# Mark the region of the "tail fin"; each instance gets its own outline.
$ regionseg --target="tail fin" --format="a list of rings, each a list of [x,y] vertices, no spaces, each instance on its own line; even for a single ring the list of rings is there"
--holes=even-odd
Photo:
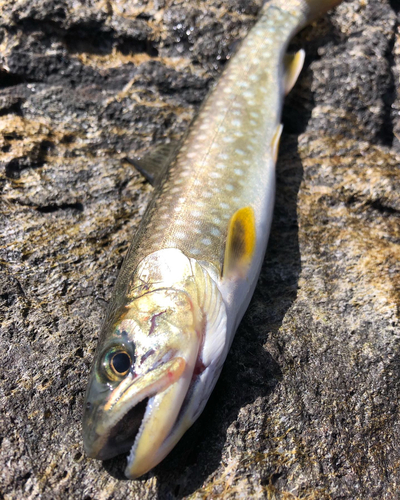
[[[304,0],[304,4],[306,5],[307,9],[306,16],[307,14],[307,22],[311,21],[317,17],[323,14],[332,8],[338,5],[343,0]]]
[[[263,8],[276,7],[284,11],[292,12],[296,17],[300,16],[303,18],[301,24],[304,26],[313,20],[339,4],[343,0],[269,0],[271,1],[266,0]]]

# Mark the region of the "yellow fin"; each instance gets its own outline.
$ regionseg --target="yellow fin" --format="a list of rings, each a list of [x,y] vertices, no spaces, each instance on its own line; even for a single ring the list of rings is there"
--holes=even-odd
[[[284,60],[285,70],[284,87],[286,96],[291,90],[295,84],[302,69],[304,64],[305,56],[305,51],[302,49],[294,54],[286,54]]]
[[[256,232],[254,211],[252,207],[246,206],[236,211],[232,217],[229,224],[225,252],[223,268],[223,276],[226,277],[238,276],[244,278],[252,260],[256,244]]]
[[[276,163],[278,156],[279,147],[281,135],[282,134],[283,126],[284,125],[280,124],[277,127],[272,139],[271,144],[271,150],[273,159],[275,163]]]

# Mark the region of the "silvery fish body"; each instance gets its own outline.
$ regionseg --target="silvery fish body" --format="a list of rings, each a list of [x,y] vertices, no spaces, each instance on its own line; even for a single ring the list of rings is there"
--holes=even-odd
[[[142,475],[162,460],[201,413],[217,380],[237,327],[248,305],[257,281],[267,244],[274,203],[276,157],[281,129],[280,118],[284,95],[294,82],[302,66],[303,56],[301,52],[284,64],[286,47],[292,36],[314,16],[338,3],[338,1],[275,0],[264,5],[259,20],[244,41],[205,103],[164,179],[158,186],[122,267],[102,332],[87,392],[84,419],[84,442],[87,453],[94,458],[106,459],[124,452],[130,452],[125,475],[132,478]]]

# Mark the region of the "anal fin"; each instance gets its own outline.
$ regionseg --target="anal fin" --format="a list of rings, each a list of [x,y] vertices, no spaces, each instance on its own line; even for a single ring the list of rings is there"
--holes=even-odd
[[[223,269],[223,277],[234,277],[236,276],[244,278],[250,266],[256,245],[256,232],[254,211],[252,207],[246,206],[236,211],[232,217],[229,224],[225,250]]]
[[[279,147],[281,135],[282,134],[283,126],[282,124],[279,124],[276,129],[271,142],[271,151],[272,157],[275,163],[276,163],[278,156]]]
[[[291,90],[295,84],[303,67],[305,58],[305,51],[302,49],[297,52],[293,54],[286,54],[284,59],[285,73],[284,80],[284,84],[285,94],[287,95]]]

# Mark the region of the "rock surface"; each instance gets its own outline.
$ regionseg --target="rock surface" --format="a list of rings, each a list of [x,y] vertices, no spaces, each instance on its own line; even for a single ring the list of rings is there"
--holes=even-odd
[[[292,46],[306,48],[306,66],[283,111],[285,130],[281,143],[275,216],[268,251],[254,298],[240,327],[223,372],[205,412],[164,462],[142,479],[130,482],[122,478],[124,458],[103,462],[88,459],[83,455],[80,422],[85,387],[105,306],[124,255],[151,194],[151,188],[124,159],[150,150],[157,143],[182,136],[212,83],[255,20],[262,0],[239,0],[191,2],[180,0],[1,0],[0,5],[0,230],[1,398],[0,499],[165,499],[242,498],[313,499],[398,498],[400,475],[400,423],[398,403],[400,392],[399,266],[400,250],[400,67],[399,6],[396,0],[349,0],[296,36]]]

